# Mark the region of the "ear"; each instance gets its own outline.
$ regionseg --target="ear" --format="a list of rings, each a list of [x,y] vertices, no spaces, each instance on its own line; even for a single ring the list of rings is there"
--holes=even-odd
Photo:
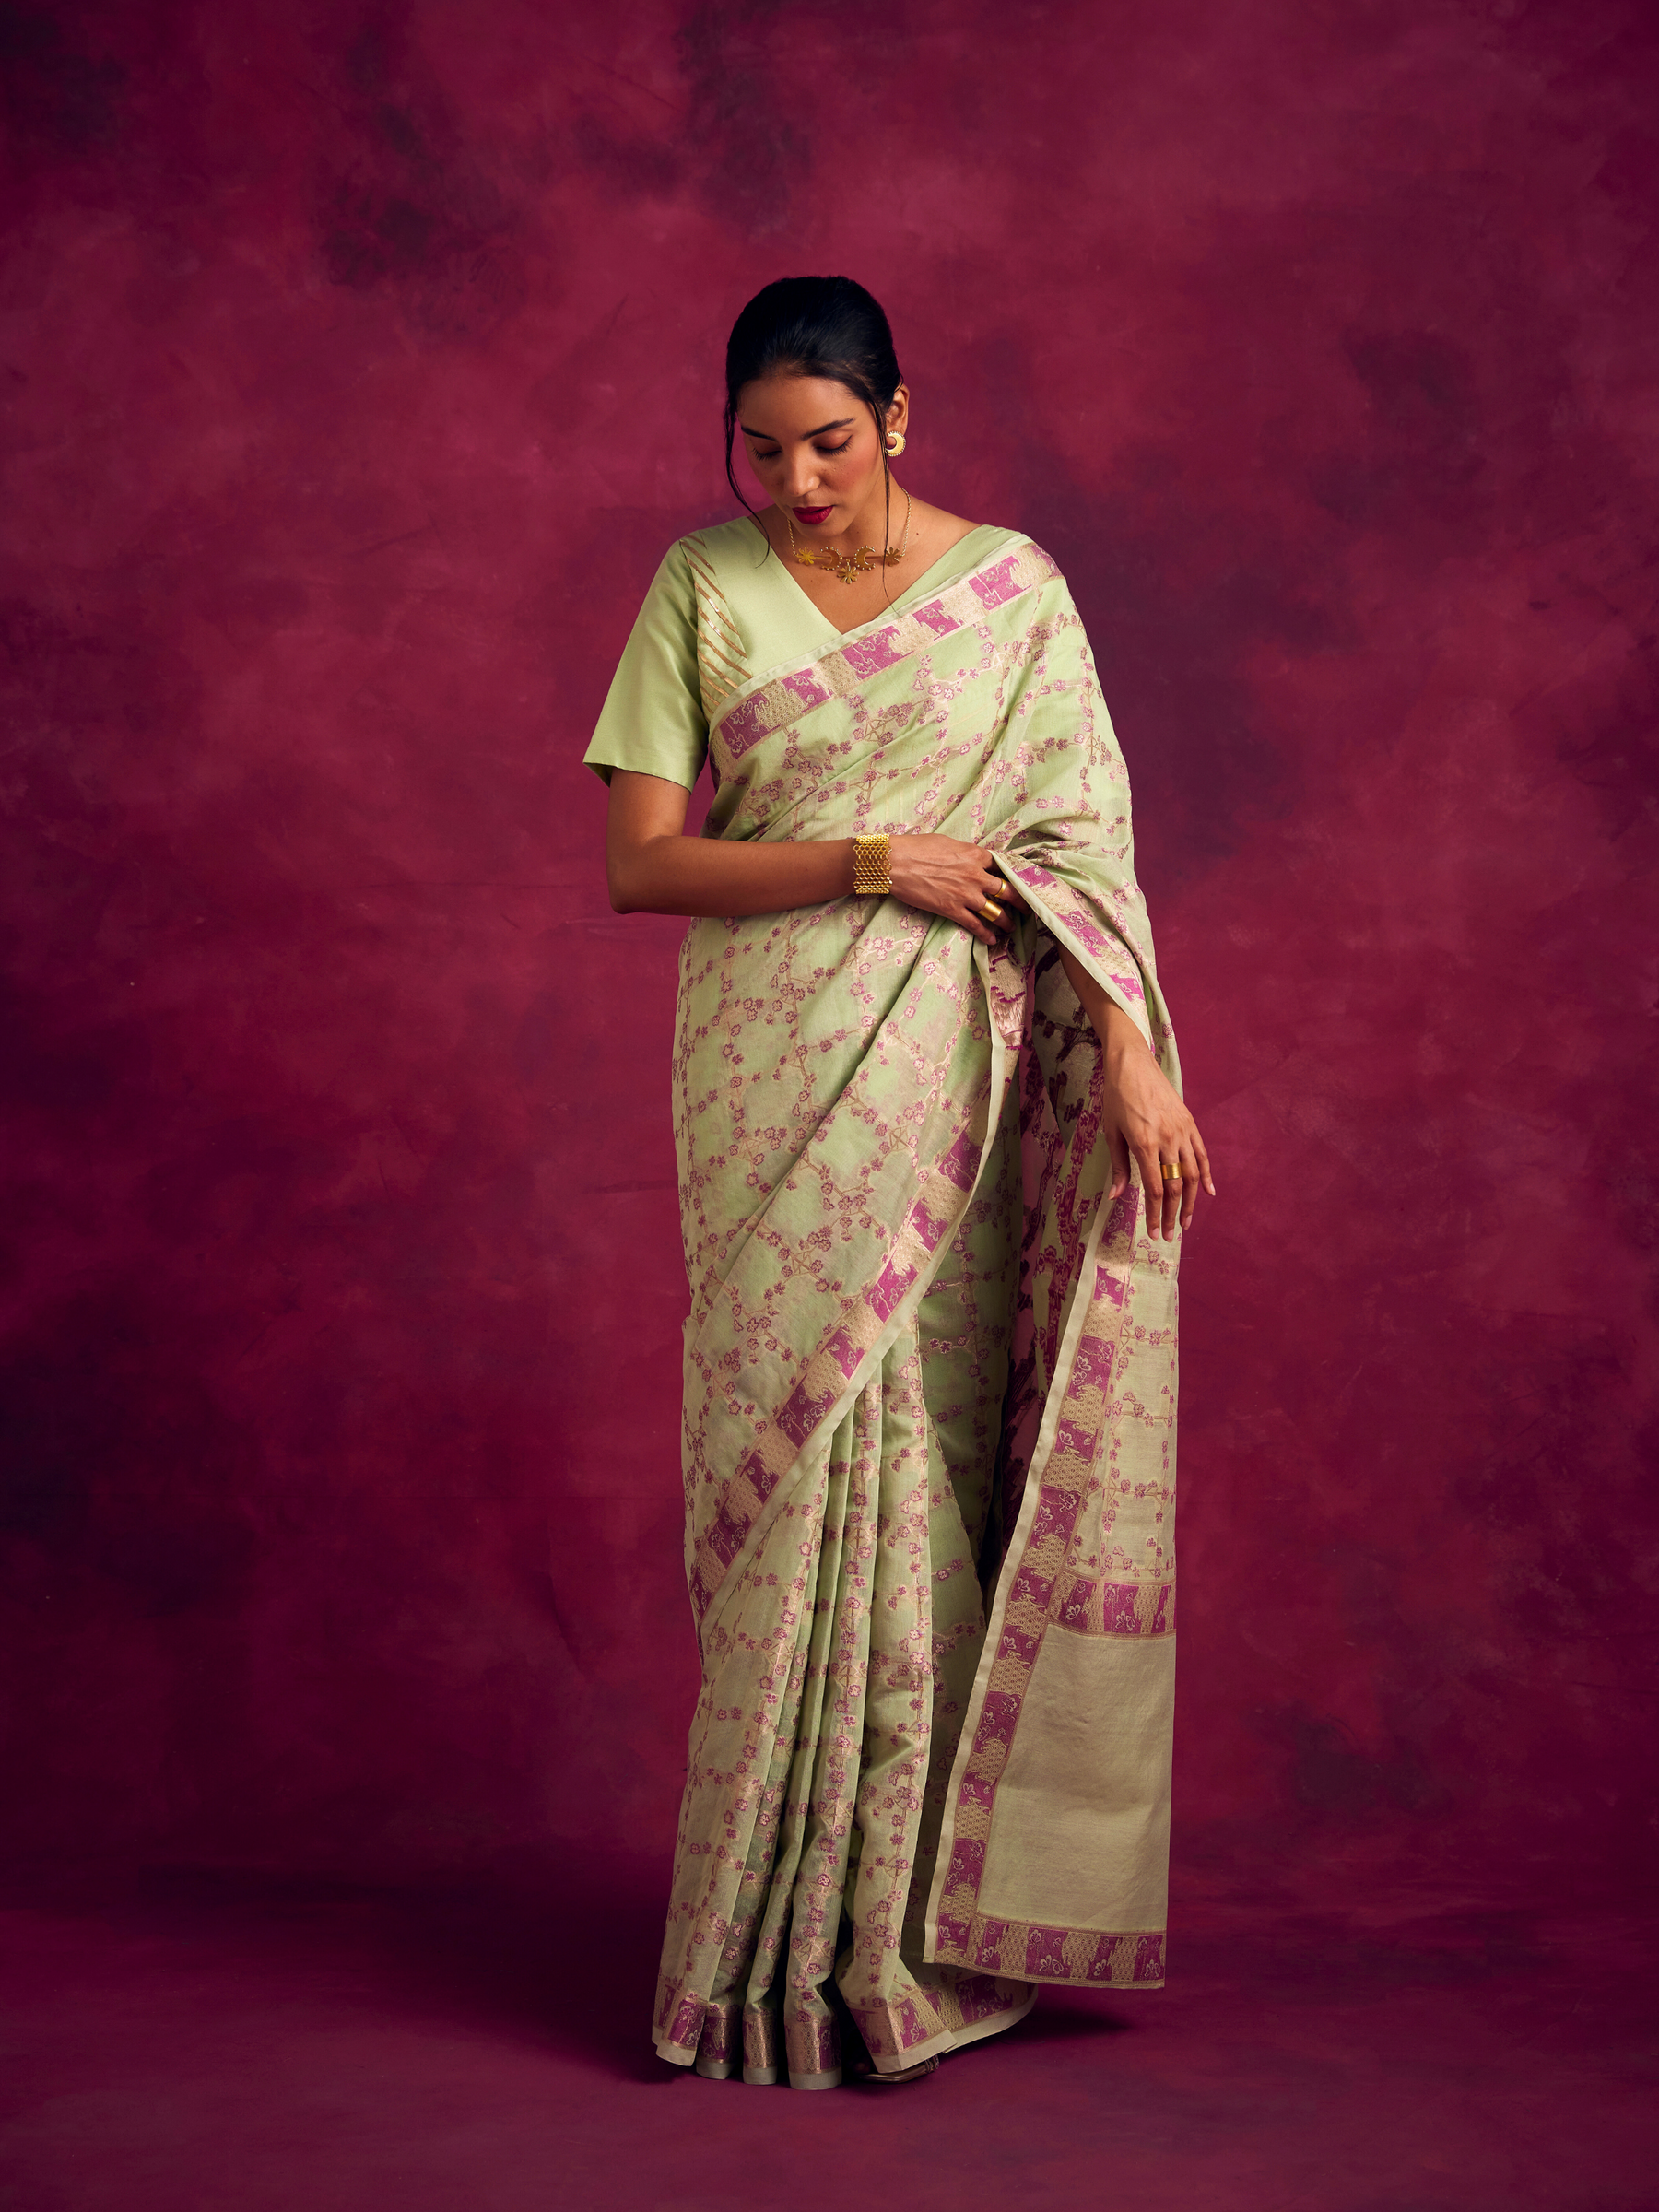
[[[900,382],[886,412],[886,426],[888,430],[903,434],[907,431],[910,395],[906,385]]]

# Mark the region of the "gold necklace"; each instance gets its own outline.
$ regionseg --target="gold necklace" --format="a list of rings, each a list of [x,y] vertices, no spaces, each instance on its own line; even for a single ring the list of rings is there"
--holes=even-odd
[[[801,565],[832,570],[843,583],[851,584],[856,576],[869,571],[875,566],[896,566],[903,558],[908,548],[913,504],[908,492],[905,530],[900,544],[896,547],[889,545],[882,555],[865,545],[851,554],[838,552],[830,547],[800,549],[794,539],[792,523],[788,512],[783,510],[793,557]]]

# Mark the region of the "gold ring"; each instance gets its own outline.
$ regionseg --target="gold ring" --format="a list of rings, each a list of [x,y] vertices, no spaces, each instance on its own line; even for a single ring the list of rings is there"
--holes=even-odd
[[[999,922],[1003,917],[1004,910],[998,902],[987,897],[980,911],[986,919]]]
[[[1167,1182],[1183,1181],[1183,1172],[1179,1163],[1160,1162],[1162,1180]]]

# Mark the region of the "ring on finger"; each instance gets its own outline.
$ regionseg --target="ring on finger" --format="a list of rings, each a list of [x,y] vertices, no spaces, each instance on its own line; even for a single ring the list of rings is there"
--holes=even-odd
[[[999,923],[1004,917],[1004,909],[995,900],[986,897],[979,911],[986,919]]]
[[[1179,1183],[1184,1180],[1184,1171],[1179,1162],[1161,1161],[1160,1168],[1162,1180],[1167,1183]]]

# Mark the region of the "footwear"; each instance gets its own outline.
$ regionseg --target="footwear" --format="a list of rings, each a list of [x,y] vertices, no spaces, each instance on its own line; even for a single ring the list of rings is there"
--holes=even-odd
[[[850,2077],[857,2085],[882,2086],[901,2086],[919,2081],[935,2071],[939,2064],[939,2055],[935,2054],[921,2061],[912,2066],[892,2072],[877,2071],[872,2063],[857,2068]]]

